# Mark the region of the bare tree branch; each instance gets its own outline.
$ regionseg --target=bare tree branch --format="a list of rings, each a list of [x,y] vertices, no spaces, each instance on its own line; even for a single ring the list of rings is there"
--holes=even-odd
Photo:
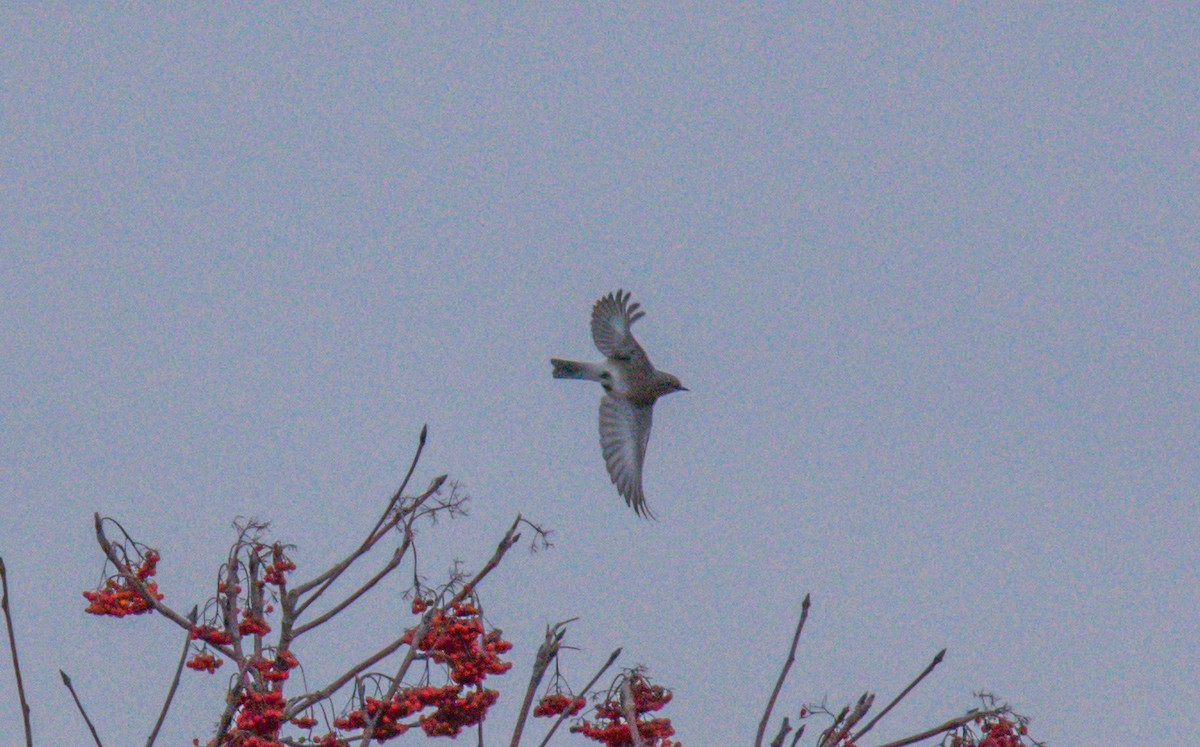
[[[319,586],[322,587],[299,607],[298,611],[303,611],[313,600],[321,595],[331,582],[335,579],[359,557],[370,549],[401,517],[398,511],[393,514],[393,510],[399,503],[418,462],[424,447],[427,435],[427,426],[423,426],[419,439],[418,446],[405,477],[400,486],[386,505],[375,526],[367,535],[362,544],[345,559],[314,578],[294,588],[291,592],[296,598]],[[447,476],[443,475],[433,480],[434,487],[427,491],[427,495],[432,494],[445,480]]]
[[[631,742],[634,747],[646,747],[637,725],[637,712],[635,699],[633,694],[632,677],[626,677],[621,685],[621,701],[627,724],[629,728]]]
[[[516,533],[516,529],[523,520],[522,514],[518,514],[516,518],[499,543],[493,555],[475,575],[471,580],[466,583],[449,603],[444,606],[448,608],[462,602],[467,596],[471,594],[487,575],[497,567],[508,550],[520,540],[521,535]]]
[[[510,747],[518,747],[521,737],[535,693],[549,665],[556,657],[568,624],[579,618],[573,618],[547,627],[543,643],[536,654],[531,675],[510,743]]]
[[[182,672],[192,640],[190,633],[185,636],[183,648],[175,673],[156,723],[147,740],[146,747],[152,747],[164,721],[178,686]],[[188,616],[188,618],[194,626],[198,615],[198,607],[194,606]]]
[[[0,602],[0,606],[3,610],[18,693],[19,702],[22,712],[26,742],[27,747],[33,747],[32,733],[30,715],[30,707],[26,698],[18,657],[18,651],[16,643],[10,608],[6,569],[2,557],[0,557]]]
[[[770,747],[782,747],[785,738],[792,728],[789,719],[785,716],[781,723],[780,730],[770,744]]]
[[[928,666],[898,695],[865,726],[851,737],[850,742],[856,742],[867,733],[895,706],[941,663],[948,649],[942,649],[935,656]]]
[[[326,592],[329,588],[355,561],[368,552],[394,527],[407,518],[415,515],[416,509],[430,497],[438,492],[447,478],[447,474],[435,477],[425,492],[413,500],[412,504],[403,511],[398,511],[364,540],[362,544],[347,557],[317,577],[293,589],[289,594],[298,599],[302,595],[307,593],[316,585],[315,590],[296,606],[296,615],[301,614],[317,599]]]
[[[431,608],[426,614],[418,627],[413,631],[412,642],[398,670],[381,702],[385,704],[392,701],[417,654],[417,647],[427,632],[435,610]],[[364,727],[362,736],[361,747],[367,747],[374,736],[379,717],[383,711],[382,707],[377,713],[370,717]]]
[[[123,558],[120,557],[106,535],[103,528],[103,519],[98,512],[94,514],[95,533],[98,543],[108,559],[122,576],[155,611],[190,633],[193,627],[186,617],[180,614],[164,603],[148,590],[145,584]],[[236,660],[234,650],[228,646],[210,643],[209,646],[231,659]]]
[[[394,552],[392,557],[379,572],[341,602],[326,612],[301,626],[294,628],[291,633],[290,638],[292,640],[326,622],[348,607],[377,584],[397,567],[401,562],[411,543],[411,536],[406,534],[402,544]],[[298,616],[302,610],[294,612]]]
[[[902,747],[922,741],[963,726],[970,723],[977,718],[983,718],[1000,715],[1004,712],[1002,708],[988,711],[974,711],[954,718],[940,725],[919,733],[891,742],[882,745],[878,747]]]
[[[60,676],[64,684],[70,693],[76,705],[91,733],[97,747],[103,747],[102,743],[96,730],[78,696],[72,685],[70,678],[64,671],[60,669]]]
[[[853,709],[844,709],[837,718],[834,725],[823,733],[818,743],[818,747],[825,745],[836,745],[868,712],[874,701],[874,694],[865,691],[859,698]]]
[[[285,712],[284,719],[289,720],[313,705],[330,697],[358,675],[393,653],[408,641],[410,634],[406,633],[382,648],[319,690],[304,694],[291,700]],[[416,640],[415,635],[411,640]]]
[[[588,683],[579,693],[582,694],[589,692],[608,669],[616,660],[620,655],[623,649],[617,648],[612,652],[607,660]],[[546,747],[555,732],[559,726],[568,716],[569,711],[564,711],[554,723],[546,736],[538,747]]]
[[[795,655],[803,628],[806,622],[811,602],[811,594],[806,594],[802,604],[802,610],[789,651],[781,672],[776,682],[758,727],[755,743],[755,747],[761,747],[771,715],[781,689],[795,660]]]

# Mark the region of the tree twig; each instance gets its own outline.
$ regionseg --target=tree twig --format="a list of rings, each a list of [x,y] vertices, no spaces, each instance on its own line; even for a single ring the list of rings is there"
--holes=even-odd
[[[838,744],[848,733],[868,712],[874,701],[874,694],[865,691],[857,701],[853,709],[843,709],[833,727],[823,733],[817,747]]]
[[[792,728],[789,719],[785,716],[781,723],[780,730],[770,744],[770,747],[782,747],[785,738]]]
[[[2,557],[0,557],[0,602],[0,606],[3,610],[18,693],[19,702],[23,718],[25,738],[27,747],[33,747],[32,732],[30,716],[30,707],[26,698],[18,657],[18,651],[16,643],[10,608],[6,569]]]
[[[119,557],[103,529],[103,519],[97,511],[94,515],[95,531],[98,543],[108,559],[116,567],[118,571],[133,587],[147,604],[157,612],[189,632],[192,630],[192,624],[183,616],[164,603],[148,590],[145,584],[129,566],[126,562]],[[234,650],[228,646],[209,643],[210,647],[231,659],[235,659]]]
[[[294,588],[289,594],[298,599],[302,595],[312,591],[303,601],[295,605],[297,615],[302,614],[308,607],[325,593],[332,585],[352,564],[369,551],[394,527],[406,518],[414,515],[417,508],[433,495],[437,493],[447,479],[447,475],[440,475],[432,480],[430,486],[403,511],[399,511],[364,540],[362,544],[341,561],[317,577]]]
[[[519,513],[516,518],[499,543],[493,555],[475,575],[472,579],[465,584],[455,596],[445,607],[449,608],[463,601],[468,595],[472,593],[487,575],[498,566],[504,556],[510,548],[520,540],[521,535],[516,533],[517,528],[524,518]]]
[[[999,715],[1003,712],[1002,708],[986,711],[974,711],[954,718],[940,725],[919,733],[891,742],[878,746],[880,747],[902,747],[922,741],[971,723],[975,719]]]
[[[164,722],[180,681],[181,673],[184,667],[191,644],[191,638],[190,633],[185,636],[183,648],[176,670],[158,718],[155,725],[146,742],[146,747],[152,747]],[[198,615],[198,607],[194,606],[187,617],[194,626]]]
[[[408,638],[408,631],[404,634],[365,659],[319,690],[298,696],[290,701],[285,712],[284,719],[289,720],[313,705],[330,697],[362,672],[379,662],[400,648]]]
[[[337,578],[358,557],[368,551],[390,526],[399,521],[400,515],[393,516],[392,521],[388,522],[389,515],[401,499],[421,455],[426,441],[427,427],[423,427],[419,439],[418,446],[405,477],[400,486],[386,505],[375,526],[366,536],[362,544],[347,557],[321,574],[295,587],[290,593],[297,597],[319,586],[322,587],[299,607],[298,611],[302,611],[312,600],[321,595],[331,582]],[[446,478],[443,474],[433,482],[439,487]]]
[[[379,572],[341,602],[321,615],[306,623],[293,629],[291,633],[292,640],[324,623],[345,609],[377,584],[400,564],[411,542],[410,537],[406,534],[403,543],[394,552],[392,557]],[[295,615],[299,615],[301,611],[296,611]]]
[[[851,737],[850,741],[857,743],[861,737],[867,733],[895,706],[941,663],[948,649],[941,649],[929,664],[913,681],[870,721],[860,730]]]
[[[547,626],[543,643],[537,652],[531,675],[510,743],[510,747],[518,747],[534,695],[549,665],[556,657],[568,624],[579,618],[573,618],[569,620],[557,623],[553,626]]]
[[[580,692],[582,694],[589,692],[608,669],[616,660],[620,655],[623,649],[617,648],[612,652],[607,660],[588,683]],[[555,732],[559,726],[568,716],[569,711],[564,711],[554,723],[546,736],[538,747],[546,747]]]
[[[783,685],[794,662],[799,640],[807,618],[811,602],[811,594],[806,594],[802,604],[802,610],[789,651],[781,672],[776,682],[758,727],[755,743],[755,747],[761,747],[762,743],[773,709]]]
[[[103,747],[102,743],[96,729],[87,714],[73,686],[69,677],[64,671],[60,669],[60,676],[64,684],[70,693],[76,705],[91,733],[97,747]]]
[[[436,608],[431,608],[423,618],[421,623],[414,630],[409,649],[406,653],[404,658],[384,697],[381,701],[381,705],[390,703],[394,698],[410,666],[415,659],[420,641],[425,637]],[[361,747],[368,747],[371,740],[374,736],[379,717],[383,715],[384,709],[382,708],[369,718],[363,729]]]
[[[632,676],[627,676],[621,685],[620,697],[625,718],[629,729],[631,744],[635,747],[646,747],[644,740],[637,725],[637,712],[636,703],[633,691]]]

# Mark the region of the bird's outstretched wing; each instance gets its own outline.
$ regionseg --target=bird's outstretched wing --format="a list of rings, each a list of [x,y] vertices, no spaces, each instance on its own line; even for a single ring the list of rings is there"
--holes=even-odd
[[[592,314],[591,327],[595,345],[605,357],[624,359],[645,358],[644,352],[631,333],[631,326],[645,314],[638,303],[628,304],[632,294],[618,290],[599,299],[594,306]]]
[[[606,395],[600,400],[599,425],[602,451],[611,480],[619,492],[639,516],[654,518],[646,503],[642,487],[642,471],[652,424],[652,406],[635,404],[625,399]]]

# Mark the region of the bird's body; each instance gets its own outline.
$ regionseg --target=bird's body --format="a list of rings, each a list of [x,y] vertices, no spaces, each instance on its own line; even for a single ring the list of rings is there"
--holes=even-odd
[[[606,359],[599,363],[585,363],[551,358],[554,378],[598,381],[606,392],[601,401],[599,422],[602,451],[610,477],[620,493],[638,515],[653,516],[646,504],[642,486],[642,470],[652,423],[652,407],[659,397],[675,391],[687,391],[676,377],[656,369],[630,331],[631,325],[644,315],[637,303],[629,304],[630,294],[619,290],[599,299],[593,308],[591,326],[594,342]]]

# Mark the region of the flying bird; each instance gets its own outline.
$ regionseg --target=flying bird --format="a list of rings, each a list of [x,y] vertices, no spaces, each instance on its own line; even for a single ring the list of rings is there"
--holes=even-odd
[[[642,489],[642,472],[652,424],[652,408],[659,397],[677,391],[687,391],[677,377],[656,369],[631,332],[631,326],[645,314],[638,303],[629,304],[631,293],[618,290],[599,299],[592,310],[591,327],[594,343],[606,359],[600,363],[586,363],[552,358],[553,378],[598,381],[605,391],[600,403],[599,426],[602,451],[611,480],[637,515],[652,518]]]

